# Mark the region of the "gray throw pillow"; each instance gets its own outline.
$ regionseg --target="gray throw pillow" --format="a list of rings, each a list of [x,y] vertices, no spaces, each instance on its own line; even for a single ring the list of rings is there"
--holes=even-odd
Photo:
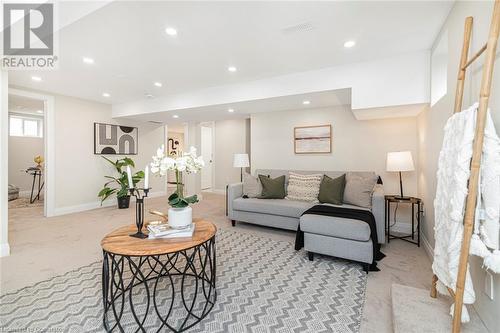
[[[258,178],[248,173],[244,173],[243,176],[243,195],[249,198],[255,198],[260,196],[262,192],[262,186]]]
[[[344,203],[358,206],[362,207],[371,208],[372,204],[372,194],[374,187],[377,182],[377,177],[375,173],[369,172],[348,172],[346,175],[346,182],[343,199]]]
[[[286,197],[285,188],[285,175],[273,179],[267,176],[263,175],[259,175],[259,179],[262,185],[262,195],[258,198],[265,199],[282,199]]]

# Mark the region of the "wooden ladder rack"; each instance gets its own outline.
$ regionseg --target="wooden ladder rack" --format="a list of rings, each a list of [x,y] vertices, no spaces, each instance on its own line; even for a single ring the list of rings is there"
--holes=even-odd
[[[454,113],[460,112],[462,108],[466,69],[486,50],[482,74],[482,78],[480,91],[479,108],[477,114],[475,133],[473,145],[473,153],[470,168],[470,173],[464,219],[464,227],[455,292],[450,288],[447,289],[455,301],[452,331],[454,333],[459,333],[461,328],[461,319],[466,275],[469,257],[470,243],[473,232],[474,222],[474,217],[478,193],[478,185],[485,127],[493,73],[497,44],[500,32],[500,0],[495,0],[488,40],[486,44],[468,61],[468,56],[472,31],[473,17],[467,17],[465,21],[464,37],[457,83]],[[431,292],[431,297],[437,297],[436,284],[438,280],[437,276],[433,274]]]

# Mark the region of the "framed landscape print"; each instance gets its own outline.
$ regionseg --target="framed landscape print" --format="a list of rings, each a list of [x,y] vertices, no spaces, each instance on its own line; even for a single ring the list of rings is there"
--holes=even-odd
[[[332,130],[331,125],[321,125],[315,126],[294,127],[294,152],[297,154],[314,154],[331,153],[332,145]]]
[[[101,155],[136,155],[138,150],[138,128],[125,126],[98,123],[94,123],[94,154]]]

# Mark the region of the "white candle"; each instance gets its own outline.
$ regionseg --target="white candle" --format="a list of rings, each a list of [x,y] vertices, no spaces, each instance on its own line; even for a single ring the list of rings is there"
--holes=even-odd
[[[145,173],[144,185],[145,189],[148,189],[149,187],[149,166],[146,166],[145,169],[144,173]]]
[[[129,187],[130,189],[134,188],[132,177],[132,175],[131,171],[130,166],[127,166],[127,170],[128,178]]]

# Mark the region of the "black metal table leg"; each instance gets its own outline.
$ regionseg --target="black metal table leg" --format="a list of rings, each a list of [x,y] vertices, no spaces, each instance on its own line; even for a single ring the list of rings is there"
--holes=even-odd
[[[387,212],[388,228],[388,237],[387,242],[390,243],[391,236],[390,229],[390,202],[389,200],[387,204],[388,208]]]
[[[34,203],[35,199],[36,201],[36,196],[34,199],[33,197],[35,184],[36,182],[36,173],[33,174],[33,179],[31,192],[30,197],[30,204]]]
[[[148,328],[156,332],[184,332],[198,323],[209,314],[215,304],[217,296],[216,287],[216,251],[215,236],[205,242],[190,249],[168,254],[159,255],[129,256],[110,253],[103,251],[102,292],[104,312],[103,319],[103,324],[106,331],[111,332],[115,330],[122,332],[146,332]],[[183,317],[180,321],[168,320],[172,317],[179,319],[179,312]]]
[[[421,210],[422,200],[418,198],[410,197],[403,199],[401,199],[395,196],[385,196],[385,207],[386,219],[385,223],[387,230],[387,242],[390,243],[390,240],[399,239],[406,241],[419,246],[420,248],[420,231],[421,215],[420,217]],[[411,234],[405,234],[391,235],[391,223],[390,219],[391,209],[391,203],[394,202],[397,204],[402,203],[407,203],[411,204]],[[418,235],[415,241],[415,231]],[[419,211],[415,212],[415,204],[418,210]],[[415,213],[417,213],[417,217],[415,219]],[[418,224],[415,226],[415,222]]]
[[[420,246],[420,234],[421,216],[421,204],[419,201],[418,205],[417,220],[417,234],[418,232],[417,239],[417,244],[419,248]]]
[[[412,227],[411,231],[412,229],[411,236],[412,240],[414,240],[414,236],[415,230],[414,226],[415,216],[414,209],[414,205],[412,202],[411,206],[412,214]]]

